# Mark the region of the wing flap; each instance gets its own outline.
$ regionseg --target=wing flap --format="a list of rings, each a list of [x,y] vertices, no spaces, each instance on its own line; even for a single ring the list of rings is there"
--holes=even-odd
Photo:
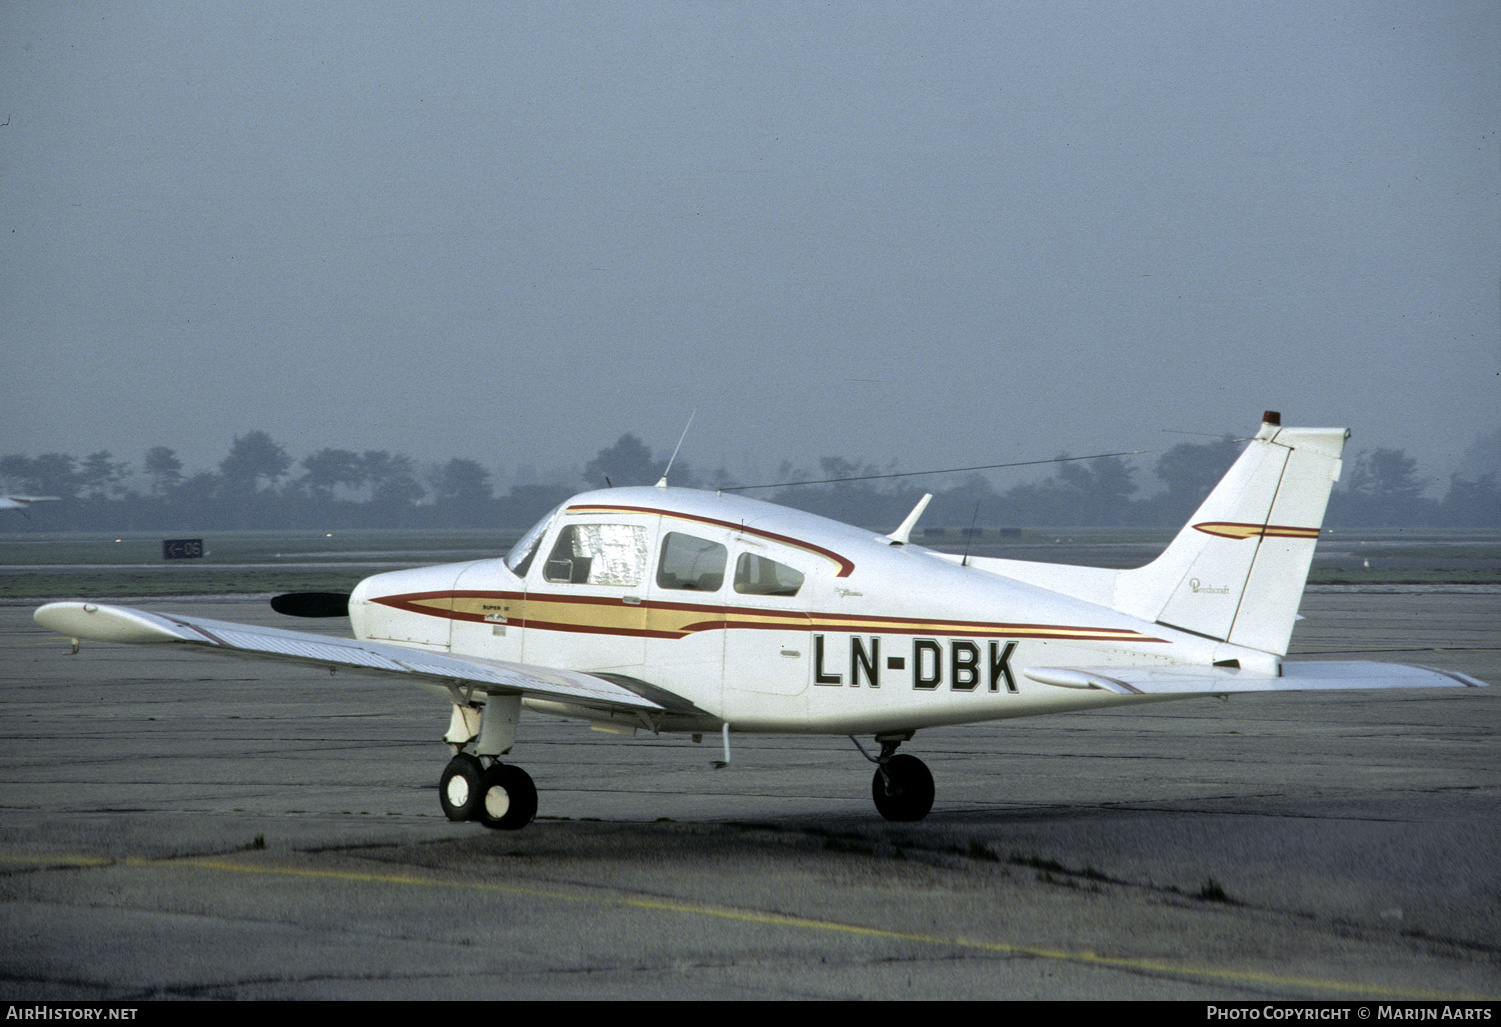
[[[1316,690],[1342,690],[1429,687],[1486,687],[1485,683],[1464,674],[1424,667],[1368,661],[1283,662],[1280,676],[1232,668],[1210,667],[1172,667],[1024,668],[1022,674],[1035,681],[1056,687],[1103,690],[1124,695],[1179,695]]]
[[[141,644],[179,643],[245,657],[288,660],[314,666],[345,669],[359,673],[402,676],[431,684],[472,686],[488,694],[518,694],[616,710],[661,711],[664,707],[606,678],[580,672],[424,651],[405,646],[159,613],[102,604],[60,601],[39,607],[34,616],[39,625],[74,638]]]

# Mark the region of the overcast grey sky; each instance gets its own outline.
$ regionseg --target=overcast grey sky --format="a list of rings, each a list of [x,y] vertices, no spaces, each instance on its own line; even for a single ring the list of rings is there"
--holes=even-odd
[[[1287,423],[1350,425],[1353,449],[1402,446],[1436,477],[1501,416],[1501,7],[1501,3],[800,3],[338,4],[4,3],[0,83],[0,452],[140,455],[158,443],[177,449],[191,469],[215,465],[235,435],[263,428],[297,457],[324,446],[475,458],[489,465],[581,463],[627,430],[667,452],[693,407],[700,407],[683,459],[746,476],[831,454],[934,468],[1174,444],[1162,429],[1250,432],[1264,407],[1283,410]]]

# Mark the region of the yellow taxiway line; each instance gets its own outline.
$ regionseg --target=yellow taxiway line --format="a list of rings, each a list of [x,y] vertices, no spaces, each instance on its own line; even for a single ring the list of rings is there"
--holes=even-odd
[[[1295,976],[1102,954],[1086,950],[1065,950],[953,935],[894,930],[865,925],[680,900],[640,896],[604,889],[572,890],[393,873],[308,869],[237,862],[226,858],[114,859],[78,855],[0,856],[0,863],[21,863],[76,867],[90,866],[189,867],[227,873],[359,883],[374,883],[413,887],[458,889],[552,900],[641,909],[815,932],[826,932],[965,949],[1142,973],[1198,980],[1348,994],[1398,1000],[1463,1001],[1498,1001],[1498,996],[1460,995],[1325,978]]]

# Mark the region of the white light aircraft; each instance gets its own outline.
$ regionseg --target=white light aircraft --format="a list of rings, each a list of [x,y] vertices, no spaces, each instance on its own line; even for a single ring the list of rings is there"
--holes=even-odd
[[[881,746],[871,789],[878,812],[891,821],[926,817],[934,798],[933,778],[921,760],[895,750],[921,730],[957,724],[1229,693],[1484,685],[1459,673],[1377,662],[1289,662],[1284,660],[1332,483],[1338,476],[1345,429],[1284,428],[1270,411],[1246,450],[1160,557],[1139,569],[1119,570],[944,555],[908,542],[927,499],[889,536],[743,497],[657,486],[615,488],[581,494],[544,517],[502,558],[378,574],[332,604],[352,620],[353,640],[82,602],[49,603],[34,614],[39,624],[76,639],[165,644],[191,650],[286,660],[358,674],[404,678],[453,703],[446,740],[454,754],[439,780],[439,801],[450,819],[520,829],[536,814],[537,792],[527,772],[508,762],[522,710],[581,719],[606,732],[721,732],[727,762],[731,731],[869,735]],[[279,597],[283,605],[313,615],[321,594]]]
[[[0,510],[14,510],[22,512],[24,516],[32,505],[38,503],[59,501],[61,497],[49,496],[0,495]]]

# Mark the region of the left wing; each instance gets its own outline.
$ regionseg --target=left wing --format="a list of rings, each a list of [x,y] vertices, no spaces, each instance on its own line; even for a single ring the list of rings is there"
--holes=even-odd
[[[336,670],[345,669],[364,675],[393,676],[454,691],[466,689],[497,695],[522,695],[617,712],[666,712],[668,708],[601,676],[537,666],[428,652],[399,645],[144,611],[133,608],[81,602],[55,602],[40,607],[33,616],[41,626],[76,639],[134,643],[168,643],[197,647],[253,658],[277,659]]]
[[[1123,695],[1178,695],[1315,690],[1383,689],[1419,687],[1486,687],[1485,683],[1465,674],[1424,667],[1368,661],[1313,661],[1282,663],[1280,676],[1232,668],[1208,667],[1126,667],[1071,668],[1039,667],[1023,668],[1022,673],[1036,682],[1060,687],[1104,690]]]

